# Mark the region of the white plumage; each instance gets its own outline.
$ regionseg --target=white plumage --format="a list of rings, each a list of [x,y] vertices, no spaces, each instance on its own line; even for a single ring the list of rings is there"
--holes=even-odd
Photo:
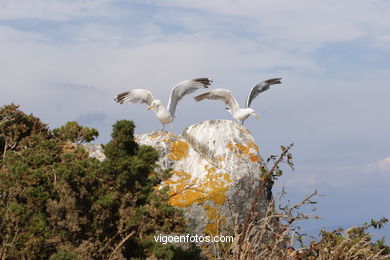
[[[148,105],[148,110],[152,109],[155,111],[156,115],[159,120],[163,125],[163,131],[165,128],[165,124],[173,123],[175,116],[176,109],[179,102],[185,95],[192,93],[201,88],[207,88],[212,82],[212,80],[205,78],[196,78],[198,79],[186,80],[181,82],[176,85],[172,88],[167,108],[164,107],[159,99],[155,99],[152,94],[149,90],[141,89],[135,89],[118,94],[115,98],[115,101],[121,104],[129,102],[134,103],[142,103]]]
[[[252,102],[258,95],[260,93],[268,89],[270,85],[277,84],[281,84],[281,78],[275,78],[266,80],[259,83],[254,86],[249,93],[246,102],[246,108],[240,108],[238,103],[231,92],[225,89],[217,89],[207,92],[206,92],[194,97],[197,102],[201,101],[205,99],[216,100],[220,100],[224,102],[227,107],[227,110],[232,114],[233,118],[239,121],[243,124],[246,119],[251,115],[257,119],[259,118],[255,113],[253,109],[249,107]]]

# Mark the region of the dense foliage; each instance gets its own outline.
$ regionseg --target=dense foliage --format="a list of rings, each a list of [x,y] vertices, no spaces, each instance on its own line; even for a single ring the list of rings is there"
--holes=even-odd
[[[154,257],[168,259],[177,258],[186,253],[170,245],[157,244],[153,240],[152,235],[159,232],[174,233],[185,231],[181,213],[167,203],[168,196],[165,190],[158,190],[154,187],[169,175],[165,172],[159,171],[156,162],[158,158],[157,152],[151,147],[137,145],[133,139],[134,124],[129,121],[119,121],[113,126],[112,139],[104,148],[107,159],[103,162],[90,158],[83,148],[75,144],[93,140],[98,134],[95,129],[80,126],[75,122],[70,122],[58,129],[51,131],[36,117],[25,114],[14,104],[0,108],[0,197],[0,259],[124,259]]]

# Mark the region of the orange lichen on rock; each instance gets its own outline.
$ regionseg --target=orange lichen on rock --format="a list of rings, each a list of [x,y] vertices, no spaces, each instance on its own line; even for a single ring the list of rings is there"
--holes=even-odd
[[[223,205],[226,201],[227,196],[226,193],[233,183],[232,179],[228,173],[219,172],[218,168],[210,164],[203,166],[206,173],[203,178],[193,178],[189,172],[174,170],[171,178],[164,183],[170,186],[169,193],[170,197],[169,201],[171,205],[181,208],[188,208],[195,203],[203,206],[208,219],[204,230],[205,234],[214,235],[218,234],[218,227],[226,222],[226,218],[220,214],[219,207]],[[188,144],[180,141],[177,141],[172,144],[171,152],[168,156],[173,160],[178,160],[186,157],[188,152]],[[234,149],[243,149],[245,153],[249,153],[244,147],[234,145]]]
[[[218,230],[218,223],[219,215],[217,209],[208,205],[205,205],[204,208],[206,212],[206,214],[209,220],[209,222],[206,226],[204,231],[205,231],[206,234],[215,235],[217,234]]]
[[[225,202],[226,198],[226,192],[230,187],[232,183],[232,181],[228,173],[220,173],[208,172],[208,174],[207,174],[202,182],[202,190],[204,190],[208,195],[207,194],[207,199],[212,201],[217,205],[221,205]]]
[[[160,135],[156,134],[152,134],[150,135],[151,139],[155,139]]]
[[[252,141],[249,141],[247,146],[248,146],[249,149],[255,149],[258,154],[259,150],[259,149],[256,143]]]
[[[172,177],[164,183],[170,185],[170,189],[171,187],[169,194],[171,195],[183,189],[188,185],[190,184],[189,182],[191,179],[191,175],[185,171],[181,171],[173,170],[172,173]]]
[[[226,224],[226,217],[225,217],[221,215],[216,207],[213,207],[209,205],[204,205],[203,209],[204,208],[206,212],[206,216],[208,217],[208,221],[209,221],[204,230],[205,234],[216,236],[219,232],[218,231],[219,226],[224,226],[222,225]]]
[[[216,172],[216,168],[215,167],[211,167],[207,165],[205,165],[204,169],[205,167],[205,169],[208,173],[212,173]]]
[[[170,154],[169,152],[168,157],[172,160],[180,160],[188,156],[189,145],[182,141],[178,140],[174,142],[171,145]]]
[[[228,143],[227,146],[228,150],[234,152],[238,158],[242,158],[247,157],[250,161],[254,162],[258,162],[260,161],[260,157],[257,155],[259,150],[257,145],[252,141],[248,142],[247,146],[239,144]],[[255,150],[255,152],[251,152],[254,150]]]
[[[171,205],[179,207],[184,208],[189,206],[200,199],[204,196],[200,190],[195,189],[191,189],[196,182],[196,178],[195,180],[191,180],[191,175],[185,171],[181,171],[173,170],[173,176],[168,180],[164,184],[170,185],[169,193],[170,197],[169,201]]]
[[[215,167],[210,166],[206,166],[205,169],[207,173],[205,177],[201,179],[197,178],[191,178],[190,174],[184,171],[180,171],[174,170],[171,178],[164,183],[170,186],[169,194],[171,195],[170,204],[179,207],[184,208],[196,203],[202,203],[206,201],[212,201],[216,205],[223,205],[226,200],[226,192],[232,184],[232,181],[228,173],[217,173]]]
[[[240,152],[245,155],[249,153],[249,148],[247,146],[239,144],[235,144],[235,145]]]

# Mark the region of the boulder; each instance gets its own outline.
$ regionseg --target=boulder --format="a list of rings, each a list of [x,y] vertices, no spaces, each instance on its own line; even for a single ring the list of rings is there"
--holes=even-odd
[[[251,133],[244,126],[229,120],[209,120],[187,127],[182,134],[177,136],[168,132],[156,131],[148,134],[136,135],[136,140],[139,144],[153,146],[160,154],[159,165],[164,169],[172,168],[172,177],[161,185],[169,185],[170,203],[179,208],[183,209],[191,231],[195,234],[204,234],[211,235],[222,234],[227,235],[232,233],[234,223],[241,223],[250,206],[254,192],[257,187],[260,174],[260,167],[265,164],[259,154],[259,149]],[[257,209],[261,216],[266,207],[268,194],[263,195]],[[265,189],[265,193],[270,192]]]

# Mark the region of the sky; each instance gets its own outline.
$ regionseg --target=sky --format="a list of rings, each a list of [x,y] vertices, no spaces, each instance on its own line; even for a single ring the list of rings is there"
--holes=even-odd
[[[298,0],[294,1],[206,0],[188,1],[167,0],[0,0],[0,105],[16,103],[27,113],[33,113],[53,129],[74,120],[83,125],[97,128],[100,132],[99,143],[109,142],[112,124],[121,119],[131,119],[137,124],[136,133],[147,133],[162,128],[154,115],[142,105],[118,105],[112,99],[120,92],[136,88],[147,88],[166,105],[171,87],[183,80],[200,77],[208,77],[214,80],[212,87],[230,89],[242,106],[251,87],[260,81],[274,77],[282,77],[282,83],[261,94],[252,104],[261,120],[248,119],[245,125],[253,134],[264,158],[280,152],[280,145],[294,144],[295,171],[286,171],[276,184],[275,193],[286,187],[288,199],[295,203],[316,189],[322,194],[315,213],[323,218],[305,225],[306,230],[317,233],[320,228],[347,227],[383,217],[390,217],[390,157],[390,2],[386,0],[348,0],[342,1]],[[190,96],[179,103],[173,132],[179,134],[189,125],[211,119],[232,119],[220,102],[195,103]],[[390,226],[378,233],[390,240]]]

